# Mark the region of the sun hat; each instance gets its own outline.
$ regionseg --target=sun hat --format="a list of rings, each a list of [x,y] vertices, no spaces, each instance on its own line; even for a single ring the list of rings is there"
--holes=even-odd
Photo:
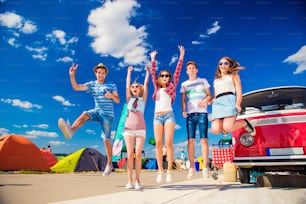
[[[103,63],[99,63],[98,65],[94,67],[93,71],[94,71],[95,73],[98,68],[102,68],[105,69],[107,75],[108,71],[108,69]]]

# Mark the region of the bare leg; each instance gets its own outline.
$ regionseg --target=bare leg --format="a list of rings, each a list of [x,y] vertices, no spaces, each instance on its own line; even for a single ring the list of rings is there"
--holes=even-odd
[[[136,157],[135,162],[136,176],[136,180],[139,184],[140,182],[140,175],[142,164],[142,152],[145,140],[145,137],[141,136],[137,137],[136,138]]]
[[[213,134],[217,134],[221,133],[224,127],[223,128],[223,124],[224,124],[222,119],[215,119],[214,121],[213,119],[211,126],[211,130]]]
[[[194,138],[190,138],[188,141],[188,156],[190,164],[190,168],[195,168],[194,159],[194,150],[195,140]]]
[[[166,170],[170,171],[172,170],[172,166],[174,159],[173,139],[174,133],[175,123],[169,122],[165,124],[165,140],[167,151],[167,153],[168,169]]]
[[[105,147],[107,156],[107,165],[112,166],[112,147],[111,143],[109,139],[105,139],[104,142]]]
[[[83,112],[74,122],[71,127],[71,129],[74,133],[76,131],[84,125],[84,123],[90,119],[90,116],[85,112]]]
[[[234,116],[230,117],[228,117],[224,118],[223,123],[223,125],[224,131],[229,132],[231,132],[241,128],[243,128],[247,125],[245,121],[241,120],[243,121],[236,121],[236,117]]]
[[[163,171],[162,156],[163,156],[162,152],[163,142],[163,133],[164,129],[163,125],[159,124],[155,124],[154,127],[154,133],[155,139],[156,145],[155,143],[156,155],[157,163],[158,167],[158,171],[161,172]]]
[[[127,153],[127,167],[128,179],[128,183],[132,184],[133,179],[132,177],[133,171],[134,155],[134,136],[124,136],[125,141],[126,145]]]
[[[209,154],[208,150],[209,152],[208,143],[208,139],[202,139],[200,140],[201,144],[202,155],[203,163],[203,168],[206,168],[208,165],[208,152]]]

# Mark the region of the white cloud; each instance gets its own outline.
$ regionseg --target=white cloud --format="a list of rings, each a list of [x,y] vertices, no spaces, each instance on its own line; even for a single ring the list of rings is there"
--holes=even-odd
[[[86,129],[85,132],[91,135],[96,135],[96,132],[94,130]]]
[[[3,99],[3,97],[0,101],[6,103],[13,105],[11,106],[16,106],[25,110],[31,111],[31,110],[35,108],[36,109],[41,109],[42,107],[41,105],[30,103],[32,102],[26,101],[22,101],[18,99]]]
[[[42,61],[46,61],[47,57],[47,54],[32,54],[32,56],[34,59],[38,59]]]
[[[63,45],[66,44],[66,38],[65,40],[66,34],[64,31],[60,30],[54,30],[52,33],[57,39],[60,43],[61,44]]]
[[[0,128],[0,135],[4,135],[9,133],[9,130],[5,128]]]
[[[60,141],[56,141],[52,140],[48,142],[50,145],[57,146],[65,144],[65,142]]]
[[[78,42],[78,38],[74,36],[75,37],[69,37],[64,30],[55,29],[45,36],[46,40],[45,39],[39,40],[35,42],[29,42],[30,46],[25,46],[25,49],[32,52],[32,57],[37,60],[46,61],[47,59],[49,49],[48,48],[52,49],[56,49],[57,54],[59,50],[69,54],[70,55],[75,55],[75,50],[71,48],[72,45]],[[20,15],[19,15],[14,12],[7,12],[0,14],[0,26],[8,28],[7,36],[4,36],[3,39],[5,39],[9,45],[16,48],[21,47],[21,44],[17,42],[21,34],[33,34],[38,30],[38,26],[32,21],[26,19]],[[69,58],[61,58],[57,59],[57,62],[71,62],[71,57]],[[50,40],[53,45],[50,46]],[[42,46],[43,43],[46,46]]]
[[[30,34],[36,32],[37,30],[37,26],[31,21],[26,21],[21,29],[20,28],[21,32],[22,32],[26,34]]]
[[[30,131],[26,131],[26,133],[27,137],[31,138],[44,137],[49,137],[53,138],[58,137],[58,134],[55,132],[37,131],[39,130],[32,130]]]
[[[22,25],[23,17],[12,12],[5,12],[4,14],[0,14],[0,25],[3,26],[10,28],[19,29],[23,26]]]
[[[20,44],[18,43],[16,38],[9,38],[7,41],[10,46],[11,44],[11,46],[16,48],[20,47]]]
[[[294,74],[299,74],[305,71],[306,69],[306,45],[304,45],[295,53],[286,58],[283,62],[289,63],[293,63],[297,64],[297,67],[295,71],[294,70]]]
[[[92,145],[91,148],[98,149],[99,147],[99,145]]]
[[[77,37],[73,37],[69,38],[66,33],[62,30],[53,30],[52,32],[46,35],[46,40],[50,41],[54,46],[55,48],[73,55],[75,54],[75,50],[71,48],[72,45],[78,42],[78,38]],[[71,57],[68,56],[66,57],[59,58],[55,61],[60,62],[64,62],[64,63],[73,61]]]
[[[199,37],[200,38],[208,38],[209,36],[204,34],[200,34]]]
[[[170,66],[175,63],[178,59],[178,57],[179,56],[176,55],[172,56],[172,57],[170,61],[169,66]]]
[[[17,128],[28,128],[28,125],[25,124],[21,125],[14,124],[13,126]]]
[[[33,127],[42,128],[42,129],[46,129],[50,126],[47,124],[36,124],[38,125],[33,125]]]
[[[195,45],[203,44],[205,42],[199,41],[192,41],[192,44]]]
[[[221,27],[220,28],[219,23],[220,22],[216,21],[213,23],[213,27],[208,29],[207,30],[207,34],[210,35],[216,33]]]
[[[90,25],[88,31],[88,35],[93,38],[91,46],[94,51],[102,56],[111,56],[115,58],[123,58],[123,63],[132,65],[139,64],[145,64],[147,60],[148,45],[145,41],[147,34],[144,26],[137,28],[129,23],[129,19],[135,16],[135,9],[141,6],[134,0],[130,0],[128,1],[106,1],[103,6],[95,9],[91,11],[88,17],[88,21]]]
[[[73,59],[71,57],[65,56],[66,57],[59,58],[55,61],[60,62],[65,62],[63,63],[73,62]]]
[[[204,44],[204,42],[200,40],[202,40],[210,37],[210,35],[217,33],[217,31],[221,29],[221,26],[220,26],[218,21],[216,21],[213,23],[213,27],[212,28],[208,28],[206,32],[206,34],[201,34],[198,36],[198,40],[194,40],[191,42],[193,45],[197,45]]]
[[[29,20],[26,20],[21,16],[13,12],[5,12],[4,14],[0,14],[0,25],[8,28],[18,30],[23,33],[26,34],[31,34],[37,31],[38,30],[36,24],[33,22]]]
[[[47,55],[46,53],[48,50],[48,48],[43,46],[41,47],[33,48],[35,47],[25,46],[25,48],[29,51],[35,53],[31,55],[34,59],[38,59],[44,61],[47,59]]]
[[[52,98],[57,101],[62,103],[62,105],[67,106],[74,106],[76,105],[71,103],[63,97],[62,96],[56,95],[57,96],[53,96]]]

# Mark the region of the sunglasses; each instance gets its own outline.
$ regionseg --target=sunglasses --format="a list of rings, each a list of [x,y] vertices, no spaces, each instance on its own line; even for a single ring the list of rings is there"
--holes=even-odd
[[[167,78],[171,76],[167,74],[162,74],[158,77],[164,78],[162,77],[166,77]]]
[[[133,86],[130,87],[132,88],[139,88],[139,86],[137,85]]]
[[[229,65],[229,62],[219,62],[220,67],[222,64],[227,65]]]

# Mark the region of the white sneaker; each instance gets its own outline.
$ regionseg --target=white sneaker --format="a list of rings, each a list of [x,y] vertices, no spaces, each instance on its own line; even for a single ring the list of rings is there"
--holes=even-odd
[[[112,166],[107,165],[105,168],[104,173],[103,171],[103,176],[107,176],[108,175],[112,172],[113,168]]]
[[[172,176],[170,172],[169,171],[166,175],[166,183],[170,183],[172,180]]]
[[[187,178],[190,179],[193,177],[194,169],[193,168],[189,168]]]
[[[162,172],[159,172],[156,178],[156,182],[159,183],[161,183],[162,179]]]
[[[202,172],[203,178],[209,178],[209,173],[208,168],[203,168]]]
[[[127,189],[132,189],[133,187],[131,183],[127,183],[125,187]]]
[[[136,182],[135,183],[135,189],[138,190],[142,190],[142,187],[140,183]]]
[[[59,128],[62,132],[66,139],[71,139],[72,135],[73,134],[68,120],[66,123],[65,120],[63,118],[59,118],[58,122],[58,126]]]

